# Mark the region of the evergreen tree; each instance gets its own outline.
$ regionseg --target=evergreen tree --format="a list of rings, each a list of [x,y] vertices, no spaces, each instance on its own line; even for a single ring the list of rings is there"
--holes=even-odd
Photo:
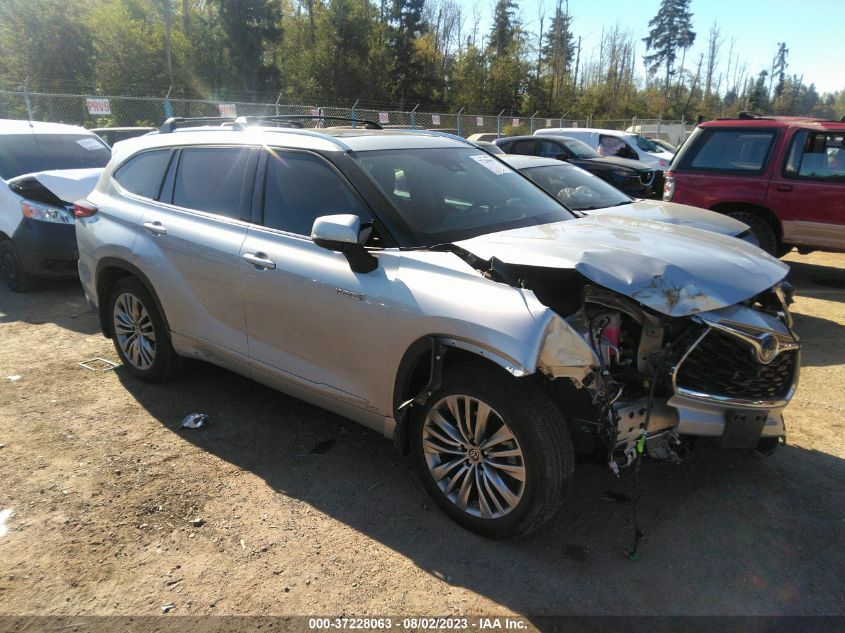
[[[651,73],[656,73],[662,65],[665,69],[665,79],[664,90],[668,93],[671,77],[674,72],[674,67],[679,51],[684,51],[692,46],[695,40],[696,34],[692,29],[692,13],[689,8],[692,0],[662,0],[657,13],[649,23],[649,35],[643,39],[646,45],[646,51],[653,51],[644,57],[644,61]]]
[[[216,0],[219,12],[220,23],[225,37],[226,46],[234,72],[230,78],[230,87],[240,91],[264,91],[275,82],[275,70],[271,65],[267,64],[263,54],[267,44],[282,37],[281,24],[282,15],[279,3],[269,0]]]
[[[423,17],[425,0],[394,0],[391,17],[389,48],[392,58],[391,69],[391,81],[393,97],[400,102],[427,100],[430,87],[425,85],[425,70],[423,61],[417,53],[416,44],[428,32],[429,28]]]
[[[513,15],[517,9],[517,4],[512,0],[497,0],[494,13],[493,22],[489,37],[488,51],[493,53],[497,57],[501,57],[512,52],[514,46],[519,25],[518,19]]]
[[[548,73],[548,100],[547,111],[552,111],[552,104],[557,102],[564,92],[566,84],[570,77],[575,57],[575,41],[571,26],[572,21],[567,6],[565,10],[562,0],[558,0],[552,20],[546,35],[545,42],[542,49],[542,61]]]

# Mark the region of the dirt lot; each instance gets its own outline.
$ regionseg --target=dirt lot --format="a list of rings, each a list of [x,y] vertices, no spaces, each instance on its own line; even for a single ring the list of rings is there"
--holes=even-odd
[[[0,289],[0,512],[0,545],[0,614],[160,614],[164,604],[175,604],[174,614],[526,614],[845,614],[845,255],[788,256],[799,295],[794,309],[804,342],[802,382],[787,415],[789,443],[770,458],[703,449],[681,465],[645,464],[640,520],[647,535],[637,563],[624,557],[632,539],[629,506],[602,499],[607,490],[630,493],[630,482],[614,480],[599,464],[579,463],[573,502],[546,530],[520,542],[491,542],[458,528],[429,502],[406,459],[396,454],[390,442],[361,427],[214,367],[198,365],[171,385],[151,386],[133,381],[124,370],[93,374],[77,364],[96,355],[117,360],[110,342],[100,335],[77,284],[51,284],[25,297]],[[210,426],[198,431],[179,431],[179,420],[193,410],[210,414]]]

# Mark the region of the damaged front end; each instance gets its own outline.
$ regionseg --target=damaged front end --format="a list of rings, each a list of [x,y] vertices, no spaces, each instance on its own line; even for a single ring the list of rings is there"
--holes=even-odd
[[[553,312],[537,356],[537,371],[548,378],[547,386],[568,417],[576,450],[583,452],[607,451],[609,466],[615,471],[633,462],[638,452],[663,460],[679,460],[694,437],[715,437],[723,447],[772,450],[785,433],[782,411],[794,394],[799,374],[800,342],[792,327],[789,305],[792,301],[792,287],[783,281],[739,303],[706,311],[689,310],[678,315],[676,295],[668,292],[663,312],[640,301],[643,291],[631,290],[631,297],[600,286],[576,270],[544,268],[504,263],[494,257],[485,261],[463,249],[451,247],[453,251],[491,280],[530,291]],[[696,299],[705,305],[712,299],[700,290]],[[687,303],[694,305],[688,292]],[[651,287],[660,287],[659,279]]]
[[[575,405],[570,414],[575,443],[583,450],[605,447],[613,470],[633,463],[638,451],[659,459],[679,460],[690,437],[718,437],[723,447],[752,449],[768,442],[773,447],[785,433],[782,411],[794,393],[799,371],[799,339],[792,330],[788,307],[788,286],[780,284],[743,303],[705,313],[678,317],[665,316],[613,291],[583,283],[579,309],[565,317],[557,315],[550,324],[538,359],[538,370],[553,381],[568,380],[572,386],[554,385],[557,396]],[[531,288],[530,276],[522,278],[526,288]]]

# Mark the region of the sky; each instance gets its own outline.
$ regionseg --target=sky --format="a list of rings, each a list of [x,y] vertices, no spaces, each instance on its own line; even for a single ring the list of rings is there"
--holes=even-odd
[[[805,84],[815,83],[818,93],[832,92],[845,89],[845,0],[692,0],[693,30],[698,34],[694,45],[687,55],[687,65],[696,64],[700,53],[705,51],[710,28],[715,20],[721,29],[723,38],[721,70],[726,71],[728,49],[732,38],[737,39],[734,49],[748,65],[748,72],[756,76],[762,68],[769,70],[779,42],[785,42],[789,50],[787,74],[803,75]],[[603,27],[610,28],[618,22],[624,30],[632,31],[637,45],[637,55],[641,59],[645,49],[641,39],[648,34],[648,22],[657,12],[661,0],[568,0],[575,36],[582,36],[582,58],[589,59],[591,52],[597,55]],[[557,0],[517,0],[521,19],[529,31],[536,32],[541,7],[545,8],[547,28]],[[477,6],[481,19],[481,31],[487,34],[495,0],[461,0],[467,16],[465,28],[472,29],[473,5]]]

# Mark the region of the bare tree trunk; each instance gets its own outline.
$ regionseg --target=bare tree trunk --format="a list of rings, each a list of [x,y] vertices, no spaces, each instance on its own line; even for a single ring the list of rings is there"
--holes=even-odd
[[[190,35],[190,0],[182,0],[182,10],[183,32],[187,39]]]

